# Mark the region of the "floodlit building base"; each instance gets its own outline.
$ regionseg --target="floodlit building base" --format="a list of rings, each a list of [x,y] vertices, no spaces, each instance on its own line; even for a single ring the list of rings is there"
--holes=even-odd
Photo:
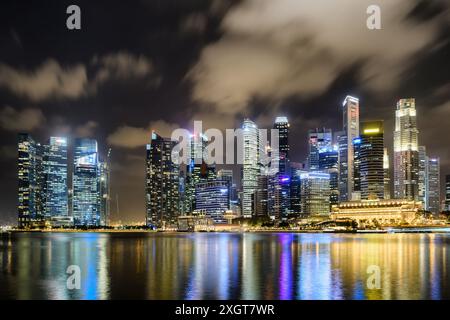
[[[391,200],[375,200],[364,200],[345,202],[332,206],[332,220],[354,220],[358,225],[358,227],[398,225],[403,224],[412,224],[416,218],[419,211],[422,210],[422,203],[417,201],[395,199]]]

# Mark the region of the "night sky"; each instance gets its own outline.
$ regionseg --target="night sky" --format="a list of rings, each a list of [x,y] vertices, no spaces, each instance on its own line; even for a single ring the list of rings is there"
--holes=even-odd
[[[450,5],[449,1],[379,0],[328,1],[312,0],[275,0],[212,1],[190,0],[92,1],[13,1],[1,0],[0,9],[0,222],[15,222],[17,194],[17,132],[28,132],[43,143],[52,135],[97,138],[102,156],[112,147],[112,197],[119,197],[120,217],[113,204],[112,219],[125,222],[144,221],[145,146],[153,129],[167,136],[176,127],[191,128],[194,120],[202,120],[205,127],[236,128],[244,117],[250,117],[261,127],[271,128],[275,115],[286,115],[291,123],[291,161],[303,161],[306,156],[306,133],[309,128],[328,127],[338,131],[342,126],[341,103],[348,93],[360,98],[361,120],[385,120],[386,143],[392,156],[392,136],[396,100],[400,98],[416,97],[420,144],[426,146],[429,155],[441,157],[441,175],[450,174],[449,130],[450,126]],[[371,3],[381,6],[382,30],[368,30],[366,9]],[[71,3],[81,7],[81,30],[68,30],[66,9]]]

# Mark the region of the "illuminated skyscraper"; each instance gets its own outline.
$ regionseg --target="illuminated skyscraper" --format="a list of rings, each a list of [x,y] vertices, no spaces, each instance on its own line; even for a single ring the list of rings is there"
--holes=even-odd
[[[301,194],[302,214],[307,216],[316,215],[328,215],[330,212],[330,202],[329,204],[330,196],[330,176],[328,173],[318,172],[310,172],[306,173],[302,173],[300,176],[301,188]]]
[[[446,209],[444,210],[450,211],[450,175],[446,175],[445,192],[445,205]]]
[[[354,174],[353,163],[354,159],[353,140],[359,136],[359,99],[347,95],[343,103],[343,132],[339,136],[338,140],[339,146],[339,183],[340,201],[346,201],[351,200],[351,196],[353,191],[353,172]]]
[[[268,176],[268,212],[269,216],[273,219],[280,220],[286,220],[290,211],[291,206],[290,197],[290,193],[291,179],[289,175],[278,173]]]
[[[320,129],[309,130],[308,135],[308,144],[309,148],[308,163],[308,167],[310,171],[319,170],[319,165],[320,167],[319,160],[320,154],[332,148],[332,130],[324,128]]]
[[[384,148],[383,164],[384,178],[384,199],[386,200],[391,199],[391,193],[390,174],[390,166],[388,150],[387,148]]]
[[[42,159],[43,155],[43,150],[41,146],[33,140],[29,134],[22,133],[18,137],[18,223],[19,227],[31,227],[42,226],[44,221],[44,175]]]
[[[211,218],[216,222],[225,222],[224,218],[224,214],[230,209],[230,194],[229,181],[225,180],[215,180],[217,181],[201,182],[195,185],[196,207],[196,211],[203,213],[207,216]]]
[[[396,110],[394,138],[394,197],[398,199],[403,199],[418,200],[419,159],[418,144],[418,133],[416,115],[415,99],[412,98],[408,99],[402,99],[398,101]]]
[[[331,146],[331,145],[326,148],[320,149],[319,154],[319,166],[318,170],[323,172],[327,172],[330,176],[330,206],[335,205],[339,203],[339,186],[338,181],[339,175],[338,164],[339,166],[338,158],[339,154],[337,145]]]
[[[107,160],[104,162],[99,162],[99,175],[100,173],[99,181],[100,203],[100,224],[103,226],[108,226],[110,223],[110,197],[111,199],[110,190],[110,150],[107,156]]]
[[[45,186],[45,218],[60,217],[68,216],[68,197],[67,174],[67,139],[63,137],[51,137],[47,146],[45,146],[44,167],[46,179]]]
[[[101,200],[100,185],[100,168],[98,158],[98,148],[96,140],[81,138],[75,140],[74,153],[73,183],[72,212],[75,226],[98,226],[101,224],[100,207]]]
[[[419,146],[418,151],[419,158],[418,185],[418,200],[422,202],[424,206],[425,209],[426,207],[426,173],[427,161],[426,147],[424,146]]]
[[[425,209],[435,214],[440,213],[440,158],[427,158],[426,169],[426,196]]]
[[[361,133],[358,146],[358,155],[355,151],[355,163],[358,162],[358,172],[355,171],[354,180],[359,182],[359,190],[361,193],[361,199],[365,200],[371,198],[375,197],[379,199],[384,199],[384,170],[383,166],[384,162],[384,136],[383,121],[361,122]]]
[[[290,125],[288,121],[287,117],[276,117],[274,125],[274,129],[278,129],[279,135],[279,170],[280,174],[288,173],[289,167],[289,153],[290,149],[289,142],[289,129]],[[276,156],[276,150],[272,150],[274,151]]]
[[[252,217],[252,203],[253,195],[258,186],[257,178],[260,172],[259,159],[259,135],[258,128],[254,122],[248,119],[245,119],[242,125],[243,145],[243,156],[242,179],[242,213],[244,217]]]
[[[175,225],[180,211],[179,191],[180,175],[180,171],[177,159],[172,159],[171,152],[176,143],[169,138],[163,138],[154,132],[152,132],[151,141],[147,146],[146,168],[146,197],[147,225],[160,227],[166,225]]]

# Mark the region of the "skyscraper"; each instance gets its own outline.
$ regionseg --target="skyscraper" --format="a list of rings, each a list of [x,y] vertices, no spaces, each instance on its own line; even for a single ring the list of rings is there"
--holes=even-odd
[[[383,164],[384,178],[384,199],[386,200],[391,199],[391,193],[390,174],[390,164],[388,150],[387,148],[384,148]]]
[[[146,219],[147,225],[160,227],[167,225],[175,225],[180,211],[179,191],[180,173],[178,161],[173,161],[171,151],[176,143],[169,138],[163,138],[154,132],[152,132],[150,144],[147,145],[146,168],[146,207],[147,215]]]
[[[347,95],[343,103],[343,132],[339,136],[338,140],[339,146],[339,185],[340,201],[346,201],[351,200],[351,196],[353,191],[353,163],[354,159],[353,140],[354,139],[359,136],[359,99]]]
[[[326,152],[332,148],[332,130],[324,128],[320,129],[316,129],[312,130],[309,130],[308,135],[308,145],[309,149],[308,162],[308,168],[313,171],[318,170],[320,165],[319,162],[320,153]]]
[[[400,199],[418,200],[418,182],[419,164],[418,141],[418,133],[416,115],[415,99],[411,98],[409,99],[400,99],[397,103],[397,107],[395,115],[394,148],[394,197]]]
[[[259,161],[259,135],[258,128],[254,122],[248,119],[245,119],[242,125],[243,141],[243,156],[242,179],[242,213],[244,217],[248,218],[252,216],[252,204],[253,194],[258,186],[257,178],[260,172]]]
[[[42,226],[44,221],[44,197],[43,199],[44,176],[42,158],[42,149],[40,145],[34,141],[32,137],[28,134],[23,133],[18,135],[18,223],[19,227],[33,227]]]
[[[99,162],[99,181],[100,203],[100,225],[104,226],[108,226],[110,223],[110,201],[111,197],[110,190],[110,160],[109,162],[110,155],[110,151],[108,151],[107,160],[103,162]]]
[[[384,170],[383,166],[384,162],[384,136],[383,121],[370,121],[361,123],[361,131],[358,154],[355,153],[355,163],[358,162],[359,168],[358,173],[355,173],[354,181],[359,180],[361,197],[364,200],[375,197],[379,199],[384,199]]]
[[[211,218],[216,222],[225,222],[224,218],[224,214],[230,209],[230,196],[229,181],[225,180],[215,180],[217,181],[201,182],[195,185],[196,205],[196,211],[203,212],[207,216]]]
[[[101,198],[104,195],[100,193],[100,168],[98,158],[98,150],[97,141],[93,139],[80,138],[75,140],[74,153],[73,184],[72,206],[74,223],[77,226],[99,226],[101,222],[100,210]]]
[[[300,176],[301,186],[301,194],[302,214],[307,216],[316,215],[328,215],[330,212],[330,202],[329,204],[330,196],[330,177],[328,173],[318,172],[310,172],[306,173],[302,173]]]
[[[63,137],[50,137],[49,144],[45,147],[44,166],[46,183],[45,181],[45,218],[60,217],[68,216],[68,197],[67,174],[67,139]]]
[[[425,209],[426,207],[426,173],[427,161],[426,147],[424,146],[419,146],[418,151],[419,160],[418,173],[418,200],[422,202],[424,206]]]
[[[426,202],[425,209],[435,214],[439,214],[440,212],[440,158],[427,158],[426,169]]]
[[[290,125],[288,121],[287,117],[276,117],[274,125],[274,129],[278,129],[279,139],[279,148],[278,152],[279,164],[279,172],[282,174],[288,173],[289,167],[289,153],[290,149],[289,142],[289,129]],[[272,150],[274,151],[276,157],[277,153],[276,150]]]
[[[450,211],[450,175],[446,175],[445,192],[445,203],[446,211]]]
[[[325,172],[330,175],[330,206],[335,205],[339,203],[339,186],[338,182],[339,174],[338,164],[339,166],[338,157],[339,156],[338,149],[338,145],[333,145],[335,146],[330,146],[326,148],[322,148],[319,152],[319,171]]]

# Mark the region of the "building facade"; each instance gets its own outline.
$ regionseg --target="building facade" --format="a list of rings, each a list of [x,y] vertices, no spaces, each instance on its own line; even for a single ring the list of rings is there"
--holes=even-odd
[[[178,216],[180,212],[179,188],[180,178],[180,173],[178,161],[172,161],[171,151],[176,143],[170,139],[159,136],[156,132],[152,132],[150,144],[147,145],[146,164],[146,222],[148,226],[160,227],[176,225]]]
[[[330,214],[330,176],[328,173],[318,172],[309,172],[300,174],[301,194],[301,199],[302,215],[307,216],[319,215],[326,216]]]
[[[425,209],[431,212],[436,215],[440,213],[440,159],[438,158],[427,157],[426,170],[426,194]]]
[[[287,117],[276,117],[274,125],[274,129],[278,129],[279,139],[278,153],[275,150],[275,155],[278,154],[278,158],[279,165],[278,172],[284,174],[288,173],[289,167],[289,154],[290,150],[289,141],[289,131],[290,125],[288,121]]]
[[[317,128],[313,130],[309,130],[308,135],[308,166],[309,170],[314,171],[320,170],[320,153],[324,153],[328,150],[332,149],[332,140],[333,138],[331,129],[324,128],[320,129]]]
[[[100,192],[100,166],[98,158],[98,148],[97,141],[93,139],[80,138],[75,140],[74,151],[73,184],[72,205],[72,214],[75,226],[101,226],[101,199],[102,195]]]
[[[45,214],[46,218],[57,217],[63,217],[68,216],[68,191],[67,178],[68,172],[67,143],[67,139],[63,137],[50,137],[49,144],[45,146],[44,167],[46,180],[45,185]]]
[[[394,198],[399,199],[419,200],[418,186],[419,182],[419,160],[418,139],[417,118],[415,99],[411,98],[409,99],[400,99],[397,104],[395,115],[394,148]]]
[[[347,95],[343,103],[343,131],[339,136],[338,140],[339,146],[339,193],[340,201],[345,201],[350,200],[354,189],[353,180],[354,168],[354,159],[353,140],[359,136],[359,99]]]
[[[196,212],[203,213],[208,217],[212,219],[215,223],[225,222],[224,217],[225,213],[230,209],[230,194],[229,181],[225,180],[215,180],[217,181],[204,182],[198,183],[195,188],[196,202]]]
[[[245,119],[242,125],[243,147],[242,185],[242,215],[246,218],[250,218],[254,212],[252,212],[254,193],[258,186],[258,175],[260,174],[259,157],[259,133],[257,125],[252,121],[248,119]]]
[[[446,175],[445,190],[445,209],[446,211],[450,211],[450,175]]]

